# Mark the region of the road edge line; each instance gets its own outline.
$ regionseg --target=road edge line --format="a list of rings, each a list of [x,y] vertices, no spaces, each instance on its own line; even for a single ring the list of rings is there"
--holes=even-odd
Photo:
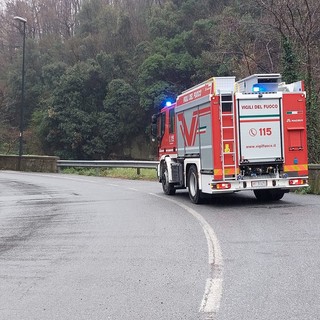
[[[207,278],[206,282],[205,291],[200,305],[199,312],[209,314],[211,315],[210,320],[217,313],[220,307],[220,303],[222,295],[223,283],[223,258],[219,241],[213,229],[200,213],[188,206],[173,199],[152,193],[148,193],[151,195],[171,202],[182,208],[193,216],[199,223],[202,228],[206,238],[208,247],[208,260],[210,268],[211,277]]]

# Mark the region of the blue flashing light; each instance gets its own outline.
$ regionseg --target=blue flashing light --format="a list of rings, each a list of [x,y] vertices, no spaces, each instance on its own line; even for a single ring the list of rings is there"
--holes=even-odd
[[[172,102],[170,101],[166,101],[165,106],[168,107],[172,106]]]
[[[253,93],[260,93],[277,92],[278,90],[278,83],[256,83],[258,84],[254,84],[252,88]]]
[[[259,87],[255,85],[253,87],[253,92],[256,93],[260,92],[260,87]]]

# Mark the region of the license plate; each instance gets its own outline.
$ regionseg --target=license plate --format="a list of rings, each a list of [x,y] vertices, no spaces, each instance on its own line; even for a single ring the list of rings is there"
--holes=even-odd
[[[267,185],[267,181],[265,180],[262,180],[258,181],[252,181],[251,183],[252,187],[266,187]]]

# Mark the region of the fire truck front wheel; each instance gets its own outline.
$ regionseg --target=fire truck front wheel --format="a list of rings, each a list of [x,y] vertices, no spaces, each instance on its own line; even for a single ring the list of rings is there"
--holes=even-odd
[[[195,165],[191,165],[188,171],[188,180],[187,180],[189,196],[192,202],[196,204],[197,204],[201,203],[203,199],[202,199],[201,195],[202,195],[201,191],[199,188],[199,182],[197,168]]]
[[[162,170],[161,181],[163,190],[165,194],[170,195],[174,195],[176,190],[174,187],[175,186],[171,183],[169,183],[168,170],[166,165],[164,165]]]
[[[283,199],[282,198],[286,192],[285,190],[277,189],[271,189],[273,190],[267,189],[269,190],[254,190],[255,197],[260,201],[277,201],[281,199]]]

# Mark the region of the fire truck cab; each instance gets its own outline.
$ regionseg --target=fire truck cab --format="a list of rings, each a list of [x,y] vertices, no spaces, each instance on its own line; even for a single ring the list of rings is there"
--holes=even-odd
[[[236,82],[235,77],[214,77],[181,93],[173,104],[168,104],[152,117],[152,132],[157,141],[159,158],[158,177],[166,194],[173,195],[177,189],[187,188],[192,203],[200,203],[205,194],[210,195],[252,190],[257,199],[264,201],[278,201],[291,189],[308,186],[307,134],[306,129],[306,97],[303,80],[290,84],[282,83],[280,74],[256,74]]]

